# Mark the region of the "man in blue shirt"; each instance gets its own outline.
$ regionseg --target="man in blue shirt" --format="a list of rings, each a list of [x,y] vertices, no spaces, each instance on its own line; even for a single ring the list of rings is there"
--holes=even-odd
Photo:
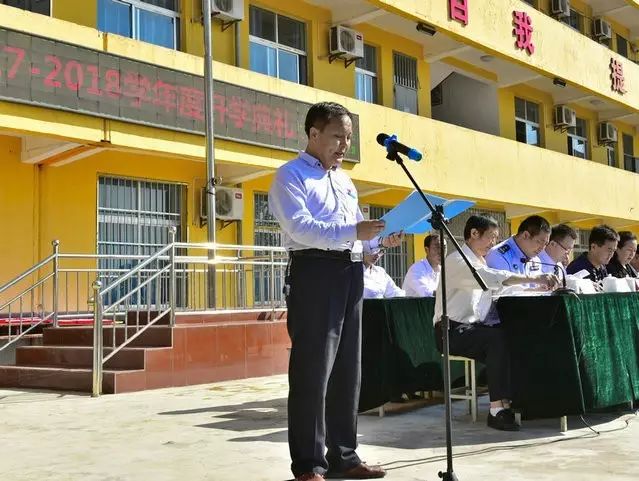
[[[606,225],[600,225],[592,228],[589,238],[589,250],[575,259],[567,266],[567,274],[574,274],[586,269],[590,273],[586,278],[596,283],[600,283],[608,274],[606,267],[616,250],[619,236],[614,229]],[[597,290],[602,290],[601,284],[596,284]]]
[[[549,241],[551,230],[550,225],[546,219],[537,215],[527,217],[520,225],[517,234],[509,238],[492,248],[486,257],[486,262],[489,268],[504,270],[524,275],[532,275],[541,273],[538,254],[545,248]]]
[[[355,451],[357,444],[357,415],[361,374],[361,323],[363,288],[362,252],[376,249],[380,244],[384,247],[395,247],[401,243],[402,235],[393,235],[380,239],[376,237],[384,229],[384,222],[379,220],[365,221],[359,209],[356,189],[350,178],[339,168],[350,146],[352,133],[351,112],[337,103],[323,102],[312,106],[306,115],[305,128],[308,139],[307,150],[278,169],[269,193],[269,208],[280,224],[284,246],[289,252],[285,291],[288,311],[287,326],[292,345],[289,366],[288,429],[291,469],[297,481],[321,481],[326,474],[349,479],[381,478],[387,473],[379,466],[369,466],[362,462]]]

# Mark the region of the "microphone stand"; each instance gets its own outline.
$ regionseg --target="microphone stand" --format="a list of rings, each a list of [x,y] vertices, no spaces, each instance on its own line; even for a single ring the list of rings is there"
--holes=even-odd
[[[449,239],[468,267],[479,285],[485,291],[489,289],[475,268],[464,253],[456,240],[451,233],[447,225],[448,221],[444,215],[443,205],[434,206],[425,195],[405,165],[403,160],[394,148],[388,146],[386,158],[395,162],[401,167],[421,197],[432,214],[430,222],[434,229],[439,231],[441,242],[441,267],[440,280],[442,288],[442,316],[440,322],[442,321],[444,369],[444,386],[447,468],[445,472],[440,471],[437,475],[445,481],[459,481],[453,469],[452,440],[452,423],[451,388],[449,350],[449,319],[447,313],[446,270],[446,248],[445,237]]]

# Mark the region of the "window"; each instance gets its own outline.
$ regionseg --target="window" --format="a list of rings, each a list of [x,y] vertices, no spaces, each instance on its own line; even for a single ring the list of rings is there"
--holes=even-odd
[[[516,140],[525,144],[540,146],[541,144],[540,138],[539,117],[539,105],[535,103],[518,98],[515,99]]]
[[[568,143],[568,154],[577,157],[585,159],[588,158],[587,122],[586,120],[578,118],[576,120],[576,126],[568,128],[567,145]]]
[[[561,21],[576,30],[583,33],[584,30],[583,25],[584,25],[583,18],[585,17],[578,12],[570,8],[570,16],[561,18]]]
[[[398,286],[402,286],[407,271],[410,266],[409,261],[410,254],[409,247],[413,245],[413,241],[412,236],[407,235],[399,246],[393,248],[387,249],[377,264],[384,268],[388,274]],[[379,219],[388,212],[390,208],[379,206],[374,206],[370,205],[370,219]],[[423,256],[423,250],[419,257]]]
[[[305,23],[250,5],[249,35],[250,43],[250,70],[297,83],[307,84],[306,27]]]
[[[268,193],[254,193],[254,245],[258,246],[281,247],[281,229],[278,222],[268,208]],[[253,268],[253,276],[254,298],[255,305],[263,305],[268,303],[270,298],[271,281],[271,270],[269,265],[255,265]],[[274,271],[274,290],[277,300],[282,306],[285,302],[283,290],[285,272],[282,268],[276,267]],[[270,252],[264,251],[255,251],[255,256],[259,258],[261,256],[268,257]]]
[[[377,48],[364,44],[364,57],[356,61],[355,73],[356,83],[356,87],[355,91],[357,99],[372,103],[377,103]]]
[[[409,57],[396,52],[393,54],[394,74],[394,108],[401,111],[416,114],[418,114],[418,102],[417,91],[418,87],[417,68],[417,62],[415,58]]]
[[[484,214],[493,217],[498,223],[499,235],[500,241],[511,236],[510,225],[507,220],[504,212],[486,209],[475,208],[471,208],[456,216],[450,220],[449,228],[456,240],[460,243],[464,243],[464,238],[463,234],[466,222],[473,215],[480,215]],[[455,248],[448,243],[448,252],[452,251]]]
[[[106,286],[129,270],[135,267],[139,261],[132,256],[150,256],[169,243],[169,227],[177,227],[176,240],[180,242],[184,220],[185,190],[183,185],[110,177],[99,177],[97,215],[98,219],[97,250],[99,255],[105,255],[99,261],[99,276]],[[134,299],[132,303],[145,302],[155,298],[156,288],[152,286],[142,292],[139,299]],[[181,306],[185,297],[186,283],[178,279],[178,299]],[[109,302],[115,301],[123,293],[111,291]]]
[[[45,15],[50,16],[51,12],[51,0],[0,0],[0,4],[5,4],[5,5],[14,7]]]
[[[172,49],[178,48],[179,29],[178,0],[98,0],[98,29]]]
[[[617,47],[617,51],[618,53],[626,58],[628,58],[628,41],[623,37],[617,34],[616,37]]]
[[[635,172],[639,172],[639,170],[636,159],[634,156],[634,147],[633,143],[634,141],[633,136],[624,133],[622,137],[623,144],[624,169],[630,171]]]
[[[522,0],[526,3],[534,7],[535,8],[537,8],[537,4],[536,6],[537,1],[535,0]]]
[[[618,144],[615,143],[608,145],[605,146],[606,152],[607,164],[612,167],[617,167],[617,145]]]

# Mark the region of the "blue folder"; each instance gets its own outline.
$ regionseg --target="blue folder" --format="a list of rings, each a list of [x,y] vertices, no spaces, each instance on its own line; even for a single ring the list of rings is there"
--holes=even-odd
[[[423,234],[432,230],[432,226],[429,221],[431,217],[431,212],[417,191],[414,191],[398,205],[380,218],[386,222],[385,228],[380,235],[384,236],[402,231],[406,234]],[[472,207],[476,202],[464,200],[450,200],[430,194],[425,194],[433,206],[444,205],[444,214],[447,219],[451,219]]]

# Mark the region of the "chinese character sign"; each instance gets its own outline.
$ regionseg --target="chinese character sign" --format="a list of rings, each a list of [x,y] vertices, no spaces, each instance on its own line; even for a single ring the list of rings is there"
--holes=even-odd
[[[0,28],[0,100],[30,104],[107,118],[198,134],[204,134],[205,104],[203,77],[56,41]],[[213,105],[216,137],[292,151],[303,149],[305,144],[304,120],[310,104],[215,80]],[[347,159],[359,160],[358,117],[354,115],[353,124],[354,135]]]
[[[622,94],[626,93],[625,82],[623,68],[623,64],[612,57],[610,62],[611,78],[611,89],[615,92]]]
[[[449,17],[451,20],[455,20],[459,22],[465,26],[468,25],[468,4],[469,0],[448,0],[449,8]]]
[[[531,17],[526,12],[520,11],[513,11],[513,26],[514,24],[513,34],[516,38],[515,46],[521,50],[526,50],[529,55],[533,54],[535,50],[535,46],[532,42],[532,36],[533,30]]]

